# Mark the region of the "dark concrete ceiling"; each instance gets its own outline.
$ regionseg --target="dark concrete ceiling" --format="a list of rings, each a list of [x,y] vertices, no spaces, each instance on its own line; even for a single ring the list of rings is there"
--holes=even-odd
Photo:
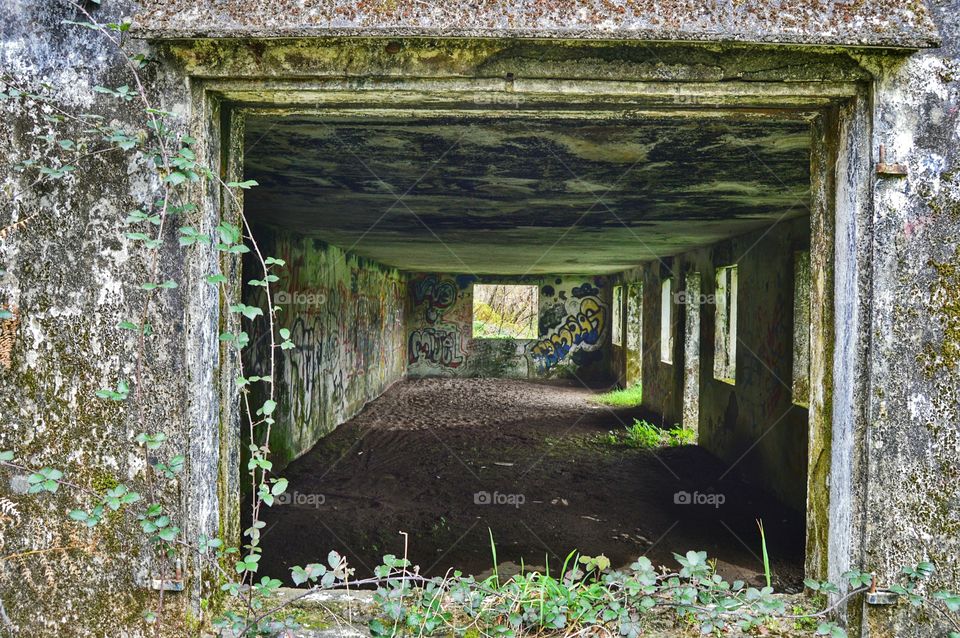
[[[339,119],[279,116],[247,116],[245,174],[261,184],[246,194],[247,212],[256,223],[285,226],[399,269],[494,274],[608,273],[629,269],[641,261],[673,254],[808,213],[810,126],[798,121],[693,119],[462,119]]]

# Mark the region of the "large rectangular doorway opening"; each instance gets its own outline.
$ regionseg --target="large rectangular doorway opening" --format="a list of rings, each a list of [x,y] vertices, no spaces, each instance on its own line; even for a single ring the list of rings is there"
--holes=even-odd
[[[243,113],[243,177],[260,183],[245,196],[245,211],[261,250],[286,262],[274,287],[282,326],[295,347],[278,353],[276,423],[269,444],[275,470],[290,481],[287,494],[263,514],[272,543],[266,544],[260,572],[290,582],[290,567],[316,561],[318,551],[338,550],[365,576],[385,554],[401,554],[406,541],[412,561],[430,576],[456,569],[481,575],[491,569],[490,536],[496,541],[500,572],[558,564],[573,549],[625,566],[641,555],[670,566],[675,551],[706,550],[725,577],[762,584],[763,566],[757,520],[763,521],[777,586],[798,590],[805,572],[809,399],[800,395],[809,385],[809,327],[796,324],[809,315],[811,266],[795,257],[811,253],[812,130],[810,115],[787,112],[781,117],[660,117],[624,114],[513,114],[495,118],[448,111],[410,115],[248,111]],[[253,322],[246,366],[256,374],[270,353],[263,322]],[[244,303],[262,304],[254,287]]]

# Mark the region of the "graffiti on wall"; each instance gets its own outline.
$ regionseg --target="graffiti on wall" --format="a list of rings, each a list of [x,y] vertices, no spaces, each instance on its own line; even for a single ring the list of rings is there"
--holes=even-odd
[[[462,349],[459,331],[433,327],[428,327],[411,331],[408,344],[408,357],[411,364],[423,361],[446,368],[458,368],[464,361],[464,353]]]
[[[590,351],[595,350],[602,345],[606,329],[606,308],[597,297],[590,296],[580,300],[575,312],[568,315],[564,321],[549,334],[532,346],[530,352],[540,371],[548,371],[566,358],[574,348]]]
[[[411,375],[540,377],[563,375],[568,368],[582,370],[586,366],[593,366],[586,374],[602,369],[596,365],[602,358],[609,318],[608,301],[604,301],[605,278],[567,276],[552,278],[483,278],[425,273],[413,276],[408,282],[410,307],[406,346],[408,370]],[[537,284],[540,290],[538,308],[538,339],[472,339],[473,315],[472,287],[474,283]]]
[[[434,275],[427,275],[411,283],[413,297],[415,305],[424,307],[424,317],[428,323],[433,324],[442,318],[444,312],[456,302],[458,294],[458,285],[452,280],[443,280]]]
[[[337,248],[281,231],[261,238],[272,254],[282,256],[288,264],[274,288],[278,327],[288,328],[294,348],[279,352],[276,373],[277,408],[275,415],[278,426],[271,431],[271,446],[276,463],[283,464],[311,447],[320,437],[348,418],[395,380],[402,376],[406,368],[405,285],[400,273],[343,253]],[[270,360],[270,342],[265,333],[266,322],[255,322],[251,327],[252,348],[245,351],[245,366],[250,374],[266,374],[265,363]],[[260,290],[246,289],[246,304],[262,306],[266,304]],[[252,403],[264,400],[255,396]]]
[[[469,286],[469,282],[458,282],[453,279],[428,273],[412,279],[409,284],[415,325],[411,325],[407,343],[407,356],[409,365],[430,370],[455,370],[464,363],[466,356],[465,338],[461,326],[459,302],[463,296],[460,291]]]

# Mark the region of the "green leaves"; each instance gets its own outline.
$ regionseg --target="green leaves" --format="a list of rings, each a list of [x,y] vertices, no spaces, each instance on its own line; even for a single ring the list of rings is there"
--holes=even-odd
[[[58,167],[50,167],[44,166],[39,169],[40,174],[52,179],[61,179],[76,170],[76,167],[71,165],[66,165]]]
[[[14,457],[14,452],[9,450],[0,451],[0,463],[5,463],[13,461]]]
[[[257,181],[250,179],[252,180],[238,181],[232,181],[227,183],[227,186],[231,188],[240,188],[246,190],[259,185]]]
[[[242,574],[246,572],[255,573],[258,569],[258,564],[261,557],[258,553],[251,553],[235,563],[235,569],[238,574]]]
[[[124,222],[129,225],[146,222],[148,222],[155,226],[159,226],[161,223],[161,219],[160,215],[154,214],[150,214],[138,209],[139,210],[130,211]]]
[[[229,305],[229,311],[233,313],[239,313],[251,320],[252,320],[258,316],[263,316],[263,310],[256,306],[252,306],[241,303]]]
[[[115,401],[125,401],[128,397],[130,389],[128,384],[125,380],[120,380],[117,385],[115,391],[108,388],[98,390],[95,395],[99,398]]]
[[[268,274],[262,279],[253,279],[248,281],[248,284],[252,286],[264,287],[264,288],[268,287],[270,283],[274,283],[280,279],[276,275]]]
[[[146,322],[142,327],[138,324],[131,321],[125,320],[118,323],[118,328],[125,330],[128,330],[144,334],[144,335],[148,336],[153,333],[152,325]]]
[[[834,584],[827,581],[817,581],[817,580],[808,578],[804,580],[804,584],[813,591],[825,593],[839,593],[839,588]]]
[[[223,541],[218,538],[211,538],[202,533],[198,540],[198,548],[200,552],[204,553],[211,549],[218,550],[223,547]]]
[[[819,625],[816,632],[816,635],[821,636],[828,636],[831,638],[847,638],[847,634],[846,631],[835,623],[831,622],[824,622]]]
[[[0,320],[8,320],[13,319],[14,315],[12,311],[4,308],[0,308]]]
[[[322,578],[321,585],[325,587],[332,585],[335,580],[335,575],[328,572],[325,566],[319,563],[310,563],[306,567],[294,566],[291,570],[291,575],[292,579],[296,585],[300,585],[308,581],[312,582]]]
[[[129,232],[124,235],[132,241],[136,241],[143,242],[148,249],[157,249],[163,244],[161,239],[152,237],[144,233],[138,232]]]
[[[170,518],[166,515],[162,513],[162,506],[155,503],[150,505],[145,513],[138,517],[142,531],[150,537],[151,542],[157,543],[162,542],[172,542],[176,539],[180,532],[180,528],[171,524]]]
[[[28,476],[28,493],[32,494],[36,493],[45,492],[56,493],[59,487],[59,482],[63,475],[61,471],[53,468],[46,467]]]
[[[291,340],[291,333],[289,329],[285,328],[279,329],[279,334],[282,340],[279,346],[282,350],[286,350],[295,348],[295,344]]]
[[[182,455],[178,455],[171,458],[169,462],[165,464],[161,462],[158,462],[153,466],[155,470],[159,472],[169,479],[175,478],[183,469],[185,462],[185,457]]]
[[[842,577],[847,580],[853,589],[858,589],[864,587],[869,587],[873,581],[873,574],[861,572],[857,570],[850,570],[841,575]]]
[[[241,229],[239,226],[226,222],[222,222],[216,227],[221,241],[217,244],[217,248],[221,251],[233,254],[241,254],[246,253],[250,250],[246,245],[241,242],[243,238]]]
[[[135,440],[139,445],[144,446],[149,450],[158,449],[167,439],[166,433],[158,432],[154,434],[141,433],[136,436]]]
[[[178,284],[173,280],[166,280],[160,283],[156,283],[150,282],[141,284],[140,288],[146,291],[150,291],[158,289],[174,289],[178,287]]]
[[[244,330],[237,333],[228,332],[220,333],[219,340],[223,342],[233,343],[238,349],[244,348],[249,342],[249,336]]]
[[[204,234],[189,226],[185,226],[178,229],[181,235],[178,239],[178,243],[182,246],[190,246],[196,243],[207,244],[211,244],[211,238],[205,234]]]
[[[938,591],[933,594],[934,598],[943,602],[950,612],[960,612],[960,594],[947,591]]]
[[[103,504],[110,509],[114,511],[118,510],[121,506],[131,504],[139,501],[141,497],[138,493],[130,491],[125,485],[121,484],[107,491],[103,499]]]
[[[263,404],[257,411],[257,415],[271,416],[275,410],[277,406],[276,401],[268,399]]]
[[[136,94],[128,85],[123,85],[114,89],[102,86],[95,86],[94,91],[99,93],[106,94],[123,101],[131,101]]]

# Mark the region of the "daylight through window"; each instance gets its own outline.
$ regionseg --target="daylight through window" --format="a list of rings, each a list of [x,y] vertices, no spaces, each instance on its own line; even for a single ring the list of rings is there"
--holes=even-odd
[[[538,335],[538,285],[477,284],[473,288],[473,337],[480,339],[512,338],[517,339],[536,339]]]

